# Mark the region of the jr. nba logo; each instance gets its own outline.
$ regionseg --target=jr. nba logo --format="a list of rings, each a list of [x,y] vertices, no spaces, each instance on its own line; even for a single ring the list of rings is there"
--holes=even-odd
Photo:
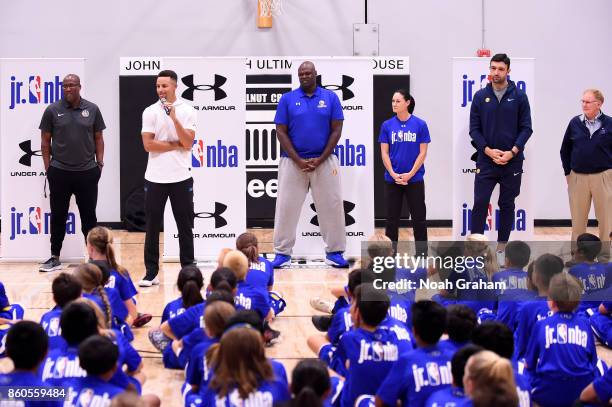
[[[29,76],[29,102],[35,104],[41,102],[41,76]]]
[[[203,140],[199,140],[195,139],[193,143],[192,150],[192,167],[196,168],[205,167],[204,158],[204,149]]]
[[[38,234],[42,233],[42,224],[41,207],[29,207],[29,234]]]
[[[428,381],[431,386],[436,386],[441,384],[441,379],[440,377],[438,364],[434,362],[427,362],[426,366]]]

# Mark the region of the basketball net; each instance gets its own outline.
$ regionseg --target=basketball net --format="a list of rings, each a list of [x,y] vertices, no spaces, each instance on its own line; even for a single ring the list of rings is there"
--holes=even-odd
[[[257,28],[271,28],[273,20],[273,15],[280,15],[282,10],[282,0],[258,0],[257,21]]]

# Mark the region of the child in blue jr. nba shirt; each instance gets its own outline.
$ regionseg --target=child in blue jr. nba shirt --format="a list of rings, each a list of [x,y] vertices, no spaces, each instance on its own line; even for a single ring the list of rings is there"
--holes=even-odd
[[[22,319],[24,314],[24,310],[22,306],[18,304],[11,304],[6,293],[4,285],[0,281],[0,342],[3,341],[12,324]],[[0,349],[0,357],[5,357],[4,349]]]
[[[524,269],[529,263],[531,252],[530,248],[524,241],[512,241],[507,244],[504,250],[505,254],[504,269],[493,275],[492,282],[505,282],[505,289],[496,291],[496,298],[497,302],[496,307],[495,319],[505,324],[513,331],[516,329],[516,316],[520,302],[530,300],[535,297],[535,293],[528,288],[528,274]]]
[[[249,264],[247,257],[240,250],[232,250],[226,254],[223,260],[223,266],[231,269],[234,273],[238,283],[235,298],[235,303],[237,308],[257,311],[264,324],[264,338],[267,345],[272,345],[280,335],[280,331],[275,330],[271,328],[270,323],[274,318],[274,311],[271,306],[269,291],[253,285],[248,282]]]
[[[608,299],[606,290],[612,285],[612,263],[599,263],[595,261],[602,248],[602,242],[597,236],[587,233],[578,236],[576,244],[576,251],[573,258],[578,262],[569,269],[569,273],[578,279],[582,285],[583,289],[583,294],[581,302],[578,308],[578,312],[584,312],[590,308],[597,308],[601,302]]]
[[[498,321],[487,321],[475,328],[472,336],[472,340],[474,344],[491,351],[504,358],[510,361],[513,371],[517,394],[519,401],[519,407],[531,407],[531,402],[530,395],[531,387],[530,378],[525,368],[524,363],[512,359],[514,351],[514,341],[512,331],[504,324]]]
[[[205,325],[206,339],[196,345],[191,351],[185,371],[186,382],[190,387],[193,393],[197,393],[207,374],[205,364],[206,353],[212,345],[219,342],[220,338],[224,331],[229,320],[236,312],[234,306],[224,301],[216,301],[208,304],[205,310],[204,317]]]
[[[335,376],[330,378],[328,370],[325,364],[321,361],[314,359],[304,359],[297,364],[292,373],[292,377],[290,389],[293,395],[293,399],[285,403],[279,405],[278,407],[329,407],[336,406],[340,395],[344,381]]]
[[[203,328],[203,317],[205,308],[207,303],[205,300],[190,306],[181,312],[179,308],[174,308],[179,305],[177,299],[175,304],[170,309],[175,309],[175,314],[173,317],[171,311],[168,312],[168,320],[164,321],[159,327],[149,331],[149,339],[155,348],[162,353],[171,342],[180,340],[192,332]],[[221,267],[217,269],[212,273],[207,291],[221,290],[226,290],[233,298],[237,283],[235,275],[230,269]],[[171,302],[166,307],[170,307]]]
[[[13,325],[9,330],[6,337],[6,354],[12,360],[14,367],[13,371],[5,374],[0,374],[0,385],[6,389],[23,386],[30,387],[48,387],[35,375],[39,366],[44,359],[48,348],[48,342],[46,334],[40,325],[30,321],[20,321]],[[30,406],[55,406],[60,403],[50,401],[46,402],[26,401],[15,401],[11,402],[0,398],[0,406],[9,405],[29,407]]]
[[[597,361],[597,355],[593,336],[588,321],[575,312],[580,300],[582,288],[578,281],[572,276],[565,273],[554,275],[550,282],[549,293],[550,305],[553,315],[536,323],[532,332],[525,360],[527,367],[533,378],[532,383],[532,400],[543,407],[555,407],[570,406],[579,397],[582,390],[594,380]]]
[[[604,405],[612,403],[612,369],[608,369],[605,375],[596,379],[588,386],[583,390],[580,397],[580,401],[584,403],[590,403],[598,405]]]
[[[425,407],[455,407],[462,406],[468,400],[464,390],[463,379],[465,367],[469,358],[484,349],[475,345],[466,345],[455,352],[451,360],[451,367],[453,380],[452,387],[440,390],[432,394],[427,400]]]
[[[515,333],[515,355],[517,360],[525,357],[528,345],[531,339],[533,328],[538,321],[547,317],[551,314],[547,302],[549,284],[552,278],[563,271],[564,264],[560,257],[550,254],[543,254],[537,258],[534,264],[534,271],[533,276],[534,284],[538,290],[538,296],[533,299],[519,303],[519,309],[516,316],[517,327]]]
[[[332,361],[338,361],[334,357],[338,342],[342,336],[353,328],[353,324],[350,311],[350,303],[344,307],[340,308],[331,316],[316,315],[312,317],[313,325],[320,331],[328,330],[325,335],[318,334],[312,335],[307,339],[307,343],[310,349],[324,362],[333,370],[342,375],[346,374],[344,365],[331,365]],[[348,280],[348,287],[349,299],[353,299],[355,290],[362,282],[362,276],[365,270],[361,269],[354,269],[349,273]]]
[[[177,278],[177,287],[181,293],[180,297],[168,303],[163,310],[161,322],[163,323],[183,313],[187,310],[204,302],[201,292],[204,284],[202,274],[199,268],[195,264],[182,267]],[[161,343],[165,345],[162,350],[164,367],[174,369],[185,369],[184,363],[179,363],[177,356],[171,347],[167,346],[161,333],[156,333],[162,338]],[[156,335],[155,331],[150,331],[150,336]]]
[[[450,387],[452,382],[451,363],[452,354],[439,346],[438,342],[445,329],[446,317],[446,310],[438,303],[431,301],[419,301],[413,305],[412,310],[413,331],[416,342],[417,348],[401,358],[393,366],[390,372],[376,393],[376,406],[395,406],[398,399],[405,406],[424,406],[429,396],[435,392]]]
[[[24,308],[19,304],[11,304],[9,300],[3,283],[0,282],[0,320],[3,324],[6,323],[11,323],[22,319],[24,314]]]
[[[355,290],[355,295],[349,311],[355,328],[341,336],[334,357],[338,361],[331,364],[345,367],[345,382],[340,401],[341,407],[352,407],[359,396],[375,394],[378,388],[397,361],[404,357],[412,348],[409,335],[404,328],[399,329],[381,324],[387,317],[390,301],[385,291],[375,289],[372,285],[365,283],[358,286]]]
[[[447,308],[446,331],[449,339],[439,340],[439,346],[447,350],[452,354],[470,342],[473,330],[477,325],[477,317],[473,310],[468,306],[461,304],[454,304],[456,305],[451,305]]]
[[[113,245],[113,234],[109,229],[101,226],[95,226],[87,235],[87,250],[91,262],[97,265],[104,271],[105,268],[109,270],[109,275],[105,285],[107,288],[116,289],[120,298],[124,303],[129,315],[126,319],[126,323],[134,327],[140,327],[149,322],[152,318],[151,314],[139,313],[136,304],[136,296],[138,293],[134,285],[128,270],[117,262]]]
[[[283,379],[276,374],[271,362],[265,355],[264,342],[260,332],[248,324],[238,324],[229,327],[222,336],[219,343],[211,347],[208,353],[207,365],[214,373],[207,386],[200,389],[201,398],[203,406],[229,407],[234,406],[270,406],[290,399],[286,375]]]
[[[223,262],[223,266],[228,268],[234,272],[237,282],[237,290],[235,298],[236,305],[239,305],[242,309],[253,310],[257,312],[262,320],[269,320],[273,318],[273,313],[270,307],[267,292],[261,288],[251,285],[247,280],[248,268],[248,260],[244,254],[237,250],[232,250],[225,255]]]
[[[125,390],[109,382],[117,369],[117,363],[119,355],[119,351],[116,345],[108,338],[98,335],[92,335],[80,344],[78,352],[78,358],[80,365],[87,373],[86,377],[73,378],[66,383],[69,394],[66,405],[75,407],[102,406],[110,406],[111,399]]]
[[[612,348],[612,301],[604,301],[599,306],[597,310],[592,310],[589,321],[591,325],[594,334],[597,338],[603,344],[609,348]],[[611,294],[608,298],[612,298]]]
[[[70,274],[62,272],[52,281],[52,288],[53,298],[56,304],[54,308],[44,314],[41,318],[40,323],[47,334],[49,339],[49,350],[66,347],[66,342],[61,335],[60,322],[62,310],[66,304],[81,297],[82,291],[81,287],[75,277]]]
[[[274,279],[274,269],[270,261],[259,255],[258,241],[255,235],[249,232],[245,232],[238,236],[236,243],[236,249],[242,252],[247,258],[249,267],[246,278],[247,283],[254,287],[260,288],[269,293],[269,302],[275,317],[284,310],[286,303],[279,292],[273,291]]]
[[[194,265],[188,265],[181,268],[178,275],[176,284],[180,293],[180,297],[166,304],[162,313],[161,324],[183,313],[190,307],[201,303],[204,301],[201,293],[204,283],[202,274],[199,268]]]

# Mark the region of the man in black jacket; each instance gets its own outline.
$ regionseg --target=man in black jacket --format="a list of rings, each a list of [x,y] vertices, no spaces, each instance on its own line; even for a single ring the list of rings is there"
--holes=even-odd
[[[532,131],[529,101],[525,92],[507,78],[510,71],[510,60],[506,54],[497,54],[492,57],[490,64],[490,72],[491,82],[484,88],[475,93],[470,112],[470,135],[478,149],[477,169],[474,188],[474,203],[471,222],[471,232],[480,234],[484,232],[490,198],[496,184],[500,185],[498,205],[499,207],[498,242],[507,243],[514,222],[515,210],[515,198],[519,195],[523,170],[523,151]],[[500,245],[497,250],[504,250]]]

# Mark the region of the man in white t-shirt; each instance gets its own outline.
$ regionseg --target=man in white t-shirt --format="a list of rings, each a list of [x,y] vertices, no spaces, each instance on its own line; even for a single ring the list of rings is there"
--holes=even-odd
[[[159,269],[159,235],[166,202],[169,197],[178,230],[181,266],[195,263],[193,237],[192,233],[194,216],[193,207],[193,179],[191,175],[191,151],[196,129],[196,112],[191,106],[176,97],[177,74],[170,70],[163,70],[157,75],[156,88],[160,100],[144,110],[142,120],[142,136],[144,148],[149,154],[147,168],[145,174],[145,200],[146,234],[144,252],[144,260],[146,271],[144,278],[139,282],[139,286],[146,287],[159,284],[157,276]]]

